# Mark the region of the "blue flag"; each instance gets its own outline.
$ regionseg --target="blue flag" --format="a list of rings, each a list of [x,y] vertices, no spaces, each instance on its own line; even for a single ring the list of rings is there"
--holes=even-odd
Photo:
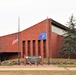
[[[44,40],[46,40],[47,34],[45,33],[43,33],[39,35],[39,39]]]

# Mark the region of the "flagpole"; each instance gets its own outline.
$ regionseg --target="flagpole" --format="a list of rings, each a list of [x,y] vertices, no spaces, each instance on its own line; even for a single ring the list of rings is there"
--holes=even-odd
[[[18,17],[18,65],[20,65],[20,17]]]
[[[49,45],[49,30],[48,26],[49,28],[48,23],[48,18],[47,16],[46,25],[46,31],[47,35],[46,42],[48,54],[48,66],[50,63],[49,57],[50,59],[50,53],[49,48],[50,50]]]

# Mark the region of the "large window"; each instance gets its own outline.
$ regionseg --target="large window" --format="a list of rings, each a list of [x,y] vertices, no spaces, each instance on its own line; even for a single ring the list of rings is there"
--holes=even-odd
[[[25,55],[25,41],[22,42],[23,50],[23,55]]]
[[[28,56],[30,56],[30,40],[28,40]]]
[[[52,32],[54,32],[58,34],[59,35],[63,35],[66,31],[60,28],[53,25],[52,26]]]
[[[41,55],[41,40],[38,40],[38,55]]]
[[[46,58],[46,40],[43,40],[43,48],[44,58]]]
[[[33,40],[33,54],[35,57],[35,42],[37,41]]]

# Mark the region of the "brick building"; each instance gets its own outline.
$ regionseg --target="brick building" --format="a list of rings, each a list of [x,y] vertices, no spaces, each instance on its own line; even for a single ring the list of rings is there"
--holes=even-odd
[[[38,23],[31,27],[27,29],[20,32],[19,34],[20,34],[19,38],[20,46],[20,53],[21,57],[24,57],[24,55],[29,56],[36,56],[40,55],[44,57],[44,58],[48,58],[48,56],[51,58],[57,58],[61,56],[59,56],[59,52],[61,49],[61,42],[63,38],[62,34],[66,31],[66,27],[59,23],[51,19],[47,19],[45,20],[41,21],[43,22]],[[12,45],[13,40],[17,37],[18,33],[13,33],[15,34],[12,34],[0,37],[0,53],[1,59],[9,59],[18,57],[18,42],[16,42],[16,43]],[[39,36],[43,37],[42,34],[43,34],[46,33],[47,35],[45,39],[40,39]]]

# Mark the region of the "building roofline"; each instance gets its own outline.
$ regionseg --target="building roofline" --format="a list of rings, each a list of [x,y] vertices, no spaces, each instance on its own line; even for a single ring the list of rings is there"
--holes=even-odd
[[[67,30],[69,28],[65,26],[54,20],[50,18],[47,18],[51,20],[53,25],[55,25],[55,26],[60,28],[64,30]],[[33,27],[42,22],[46,21],[48,19],[46,19],[42,21],[37,23],[30,27],[21,31],[20,32],[20,33]],[[10,36],[11,35],[18,34],[18,32],[16,32],[14,33],[9,34],[2,36],[0,36],[1,37]]]
[[[42,23],[43,22],[47,20],[45,19],[31,26],[26,29],[22,30],[21,32],[29,29],[37,25],[38,24]]]

